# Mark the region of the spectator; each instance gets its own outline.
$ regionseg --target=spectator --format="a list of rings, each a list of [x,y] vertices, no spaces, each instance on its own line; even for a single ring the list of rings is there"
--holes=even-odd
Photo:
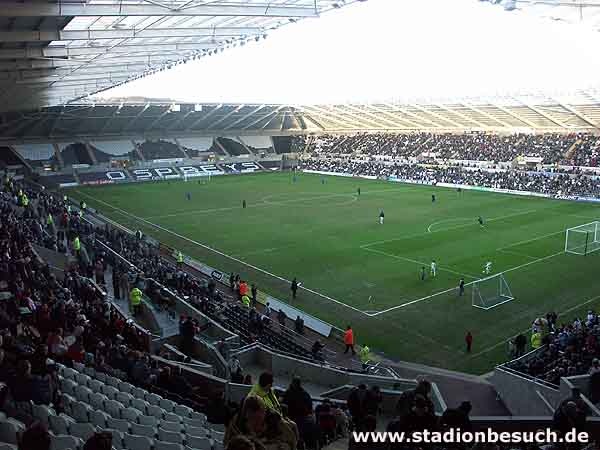
[[[396,406],[397,417],[401,420],[410,413],[415,403],[416,396],[419,395],[429,401],[429,409],[433,410],[433,404],[429,398],[430,398],[432,387],[431,383],[427,380],[421,379],[413,390],[406,390],[401,394]]]
[[[289,418],[298,424],[300,424],[304,418],[312,412],[312,401],[311,397],[302,386],[300,378],[294,377],[283,397],[282,401],[287,407],[288,414]]]
[[[82,450],[112,450],[112,443],[113,435],[109,432],[97,432],[88,439],[84,445]]]
[[[459,429],[462,431],[469,432],[472,428],[469,416],[472,407],[470,402],[464,400],[458,408],[448,408],[443,414],[441,420],[441,425],[444,430],[455,429]]]
[[[363,431],[363,422],[367,414],[367,394],[368,396],[366,385],[360,384],[359,386],[354,388],[349,395],[347,402],[348,409],[350,413],[354,430],[359,431]]]
[[[268,372],[263,372],[259,377],[258,383],[254,384],[247,397],[256,397],[260,399],[268,410],[279,415],[283,416],[283,411],[276,394],[273,389],[273,375]]]
[[[244,436],[254,444],[255,448],[263,450],[277,449],[286,450],[296,450],[298,440],[297,436],[287,422],[283,420],[279,414],[270,413],[271,409],[266,406],[259,397],[249,395],[243,402],[239,413],[233,418],[226,431],[224,438],[224,444],[228,447],[231,442],[238,436]]]
[[[299,316],[301,315],[297,315],[297,317],[295,320],[295,331],[300,334],[304,334],[304,320]]]
[[[18,450],[49,450],[51,445],[51,438],[49,433],[40,422],[38,422],[31,425],[28,429],[23,432],[18,446]]]
[[[355,355],[354,342],[354,338],[353,331],[350,325],[348,325],[344,335],[344,339],[345,349],[344,354],[346,354],[350,349],[353,355]]]
[[[264,448],[262,446],[258,449],[252,441],[248,438],[242,435],[239,435],[230,440],[226,450],[258,450]]]
[[[471,353],[472,345],[473,341],[473,337],[470,331],[468,331],[465,337],[466,348],[466,352],[469,353]]]

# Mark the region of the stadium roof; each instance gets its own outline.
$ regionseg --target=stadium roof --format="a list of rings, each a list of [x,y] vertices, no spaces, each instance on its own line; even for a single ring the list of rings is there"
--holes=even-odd
[[[3,0],[0,5],[0,109],[4,111],[58,105],[107,89],[144,75],[234,46],[244,44],[247,40],[265,38],[269,31],[296,20],[318,17],[323,12],[362,0],[77,0]]]
[[[575,24],[580,24],[600,32],[600,0],[483,0],[503,7],[508,11],[517,11],[528,15]]]
[[[408,132],[415,131],[450,132],[474,131],[509,132],[519,131],[538,132],[600,132],[600,90],[589,90],[570,95],[559,95],[548,97],[530,95],[498,98],[484,98],[434,102],[384,102],[368,104],[304,105],[252,104],[184,104],[164,100],[125,99],[96,104],[86,103],[64,105],[29,111],[13,112],[0,115],[0,141],[9,142],[89,139],[180,137],[197,135],[214,136],[265,134],[272,135],[339,132],[380,131]]]

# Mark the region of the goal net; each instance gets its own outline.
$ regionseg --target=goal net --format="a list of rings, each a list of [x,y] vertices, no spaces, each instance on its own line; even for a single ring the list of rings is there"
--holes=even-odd
[[[487,310],[493,308],[509,301],[514,300],[511,290],[503,274],[500,273],[474,282],[472,284],[472,306]]]
[[[600,224],[599,220],[590,223],[567,229],[566,233],[565,252],[584,256],[594,252],[600,249],[600,232],[599,234]]]

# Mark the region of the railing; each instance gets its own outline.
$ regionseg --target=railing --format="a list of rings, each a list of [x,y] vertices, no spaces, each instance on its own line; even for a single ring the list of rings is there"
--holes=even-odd
[[[517,370],[513,369],[510,365],[518,361],[527,361],[531,359],[537,355],[537,354],[545,352],[547,350],[547,346],[546,345],[530,351],[521,356],[510,361],[504,363],[496,367],[496,369],[504,371],[511,374],[534,382],[541,385],[557,390],[560,389],[558,385],[554,384]]]
[[[560,389],[559,385],[554,384],[538,378],[518,371],[504,366],[497,366],[496,369],[521,378],[535,383],[536,384],[541,385],[554,390],[558,390]]]

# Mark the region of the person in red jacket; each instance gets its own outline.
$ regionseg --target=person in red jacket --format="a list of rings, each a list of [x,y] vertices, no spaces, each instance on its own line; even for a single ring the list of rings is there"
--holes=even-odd
[[[355,355],[353,330],[349,324],[344,334],[344,339],[345,349],[344,354],[345,354],[350,350],[352,351],[352,355]]]
[[[465,337],[466,347],[467,354],[468,353],[472,352],[471,351],[473,339],[473,337],[470,331],[468,331]]]
[[[241,280],[239,286],[239,292],[240,298],[248,294],[248,287],[247,283],[243,280]]]

